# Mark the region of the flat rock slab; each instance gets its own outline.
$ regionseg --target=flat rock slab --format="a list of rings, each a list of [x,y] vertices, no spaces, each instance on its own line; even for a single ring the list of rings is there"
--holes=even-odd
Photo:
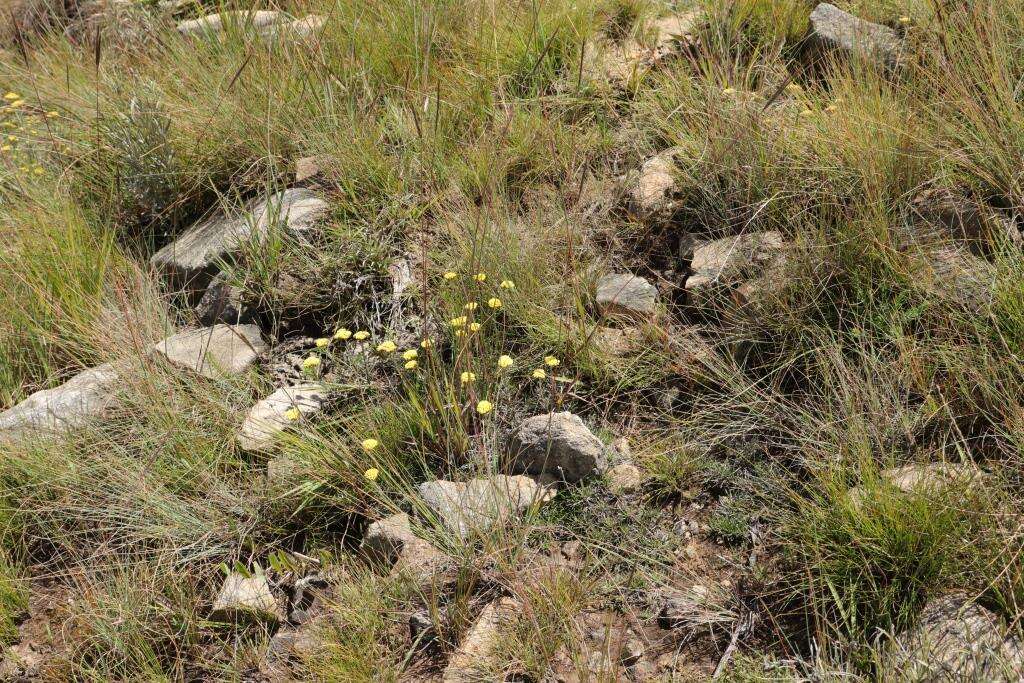
[[[571,483],[599,473],[608,467],[604,444],[592,433],[578,416],[568,412],[561,412],[534,416],[523,421],[511,436],[508,447],[514,471],[537,475],[549,474]]]
[[[867,58],[889,68],[895,67],[901,62],[902,42],[896,32],[890,28],[861,19],[842,10],[828,3],[821,3],[810,13],[811,36],[821,47]]]
[[[293,188],[249,203],[242,212],[230,215],[215,215],[187,229],[173,241],[156,252],[151,259],[152,265],[166,276],[172,286],[192,292],[201,292],[216,272],[220,262],[235,257],[246,244],[261,242],[276,225],[296,234],[306,230],[327,214],[330,205],[306,188]]]
[[[915,627],[897,638],[890,644],[884,667],[896,677],[890,678],[883,673],[883,680],[946,681],[977,681],[1008,682],[1024,680],[1024,647],[1018,638],[1005,627],[995,614],[977,604],[967,594],[955,593],[929,602],[922,611]]]
[[[515,599],[506,597],[491,603],[482,610],[477,620],[464,636],[458,648],[452,655],[442,677],[442,683],[478,683],[490,679],[488,669],[497,652],[503,627],[513,623],[519,614],[520,604]]]
[[[214,603],[211,613],[211,619],[218,621],[234,622],[252,619],[272,623],[280,622],[283,616],[281,608],[273,594],[265,577],[261,575],[247,577],[239,573],[231,573],[226,579]]]
[[[656,311],[658,289],[642,277],[626,273],[605,275],[598,281],[596,291],[596,302],[599,312],[605,316],[623,316],[642,319],[653,317]]]
[[[213,35],[222,32],[229,26],[251,27],[259,29],[287,20],[286,14],[276,11],[262,11],[231,11],[210,14],[203,17],[179,22],[177,26],[178,31],[182,36]]]
[[[546,502],[553,496],[553,492],[541,486],[529,477],[498,475],[490,478],[459,482],[439,480],[419,484],[418,491],[430,515],[461,540],[482,533],[519,515],[535,504]]]
[[[208,378],[215,378],[239,374],[248,368],[268,348],[257,325],[233,325],[219,324],[209,328],[202,328],[179,333],[160,342],[153,347],[154,353],[174,366],[191,371]]]
[[[108,363],[81,372],[63,384],[55,388],[37,391],[18,404],[0,414],[0,437],[18,435],[28,431],[65,432],[83,425],[102,414],[113,402],[114,389],[121,375],[117,365]]]
[[[285,415],[292,408],[297,409],[302,416],[312,415],[320,411],[327,396],[327,392],[324,386],[318,383],[306,383],[293,386],[281,387],[254,405],[246,417],[236,438],[238,444],[244,451],[262,451],[272,449],[278,436],[295,422]]]

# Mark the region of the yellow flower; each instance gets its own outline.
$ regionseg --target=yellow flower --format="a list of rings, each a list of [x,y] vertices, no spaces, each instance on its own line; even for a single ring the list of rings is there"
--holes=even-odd
[[[20,99],[20,95],[16,93],[12,92],[7,92],[4,96],[4,100],[11,101]]]
[[[37,175],[43,175],[45,172],[43,168],[38,166],[33,169],[33,172]]]
[[[499,368],[508,368],[512,366],[514,362],[511,356],[507,355],[501,355],[497,362]]]
[[[316,348],[325,348],[330,344],[330,340],[327,338],[318,338],[315,342]]]
[[[370,335],[368,331],[361,330],[354,333],[353,338],[360,341],[367,339]]]
[[[481,415],[485,415],[490,412],[493,408],[492,403],[486,400],[480,400],[477,404],[476,408],[477,412]]]
[[[426,338],[421,341],[420,346],[424,349],[428,349],[432,348],[433,344],[433,340],[430,338]]]
[[[397,347],[393,341],[387,340],[380,343],[376,348],[377,351],[384,354],[389,354],[395,351]]]
[[[361,445],[364,450],[368,452],[373,451],[380,444],[377,440],[373,438],[367,438],[362,441]]]
[[[443,278],[446,280],[452,280],[456,278],[457,277],[457,273],[452,271],[448,271],[443,274]]]
[[[379,470],[375,468],[368,468],[364,473],[364,477],[371,482],[376,481],[379,475]]]
[[[469,326],[470,331],[476,332],[480,330],[482,326],[481,323],[476,322],[472,322]]]
[[[59,113],[56,111],[48,111],[45,116],[48,118],[55,118],[59,117]]]
[[[486,281],[486,274],[482,272],[481,272],[477,274],[476,274],[473,279],[477,282],[481,283]]]
[[[465,304],[463,308],[468,311],[473,311],[477,309],[479,305],[475,302],[470,302]]]
[[[905,16],[900,16],[898,20],[900,24],[905,25],[910,24],[912,19],[908,16],[904,15]]]
[[[418,352],[414,349],[409,349],[403,352],[402,356],[404,360],[413,360],[417,358]]]
[[[515,283],[511,280],[506,279],[501,282],[499,286],[504,289],[510,290],[515,288]]]
[[[316,367],[320,365],[321,361],[319,357],[313,356],[309,356],[303,360],[302,365],[303,368],[308,370]]]
[[[458,316],[460,317],[453,318],[450,322],[451,326],[458,328],[463,326],[467,323],[468,319],[466,316]]]
[[[487,304],[489,308],[496,309],[502,307],[502,302],[498,297],[493,297],[488,300]]]
[[[803,91],[803,88],[799,84],[795,83],[790,83],[786,86],[786,90],[792,93],[799,93]]]
[[[804,108],[800,113],[800,117],[809,117],[814,115],[814,111],[808,108]]]
[[[735,88],[729,87],[727,87],[722,90],[722,94],[725,95],[731,95],[735,93],[736,92]]]
[[[544,359],[544,364],[550,367],[557,367],[560,363],[559,359],[553,356],[546,356]]]
[[[461,373],[460,379],[463,384],[472,382],[476,380],[476,376],[475,373],[469,371],[465,371]]]
[[[301,414],[299,409],[296,407],[291,407],[284,412],[284,417],[289,420],[292,421],[298,420]]]
[[[0,147],[0,151],[4,152],[8,152],[12,150],[13,149],[11,145],[2,145],[4,146]]]
[[[334,335],[334,339],[339,340],[346,340],[352,336],[352,332],[346,328],[340,328],[335,331]]]
[[[464,337],[466,334],[465,330],[461,329],[459,329],[455,331],[455,336],[458,337]]]
[[[547,376],[545,370],[541,368],[538,368],[533,371],[532,376],[535,379],[543,379]]]
[[[19,108],[25,104],[25,100],[20,99],[13,101],[9,106],[12,108]]]
[[[418,364],[418,360],[411,359],[406,362],[404,366],[406,370],[412,370],[416,368]]]

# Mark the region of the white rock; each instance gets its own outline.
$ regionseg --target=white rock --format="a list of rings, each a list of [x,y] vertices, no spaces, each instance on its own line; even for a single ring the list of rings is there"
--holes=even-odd
[[[185,331],[167,338],[153,347],[154,353],[176,367],[193,371],[205,377],[214,378],[233,375],[243,372],[268,348],[262,338],[259,328],[254,325],[233,325],[219,324],[212,327]]]
[[[307,15],[306,17],[288,22],[268,25],[260,31],[261,35],[271,39],[279,39],[293,41],[302,41],[319,35],[326,24],[326,18],[318,15]]]
[[[522,513],[533,505],[545,502],[554,496],[551,491],[542,487],[529,477],[497,475],[486,479],[474,479],[467,483],[442,480],[431,481],[420,484],[418,491],[429,515],[458,537],[464,539],[486,531]]]
[[[211,615],[212,620],[233,622],[248,619],[253,619],[273,623],[281,621],[283,617],[282,610],[274,596],[264,575],[245,576],[239,573],[231,573],[226,579],[214,603]]]
[[[175,287],[199,292],[204,289],[217,269],[218,262],[234,257],[246,244],[263,242],[274,225],[295,233],[305,231],[326,215],[329,205],[306,188],[295,188],[274,194],[268,198],[250,202],[242,213],[229,216],[216,215],[189,228],[154,254],[151,260],[152,265],[167,276]]]
[[[200,18],[182,21],[177,26],[178,32],[184,36],[213,35],[221,32],[229,25],[234,25],[246,27],[250,26],[257,29],[263,28],[285,20],[286,16],[280,12],[274,11],[228,11],[221,13],[213,13]]]
[[[327,394],[325,387],[318,383],[306,383],[298,385],[280,388],[254,405],[243,422],[236,441],[244,451],[260,451],[272,448],[278,436],[294,423],[285,414],[292,408],[297,409],[302,416],[312,415],[320,411]]]
[[[645,161],[640,168],[635,183],[630,190],[630,198],[635,211],[646,217],[658,214],[670,214],[676,205],[674,196],[677,192],[677,169],[675,159],[681,148],[670,148]]]
[[[13,436],[32,430],[59,432],[65,432],[78,427],[99,416],[112,405],[114,390],[121,376],[118,366],[108,363],[81,372],[63,384],[55,388],[37,391],[15,406],[0,414],[0,437]]]
[[[599,312],[605,317],[620,316],[639,318],[651,318],[655,315],[658,291],[656,287],[643,278],[632,274],[611,274],[601,277],[597,284],[596,301]]]

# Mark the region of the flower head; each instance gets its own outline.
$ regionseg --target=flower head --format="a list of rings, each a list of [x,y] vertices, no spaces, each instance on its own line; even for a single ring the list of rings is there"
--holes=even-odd
[[[478,307],[478,303],[476,302],[469,302],[469,303],[464,304],[463,309],[469,311],[473,311],[477,309]]]
[[[799,93],[803,91],[803,88],[799,84],[795,83],[790,83],[786,86],[786,90],[791,93]]]
[[[327,338],[319,338],[315,340],[315,344],[317,348],[325,348],[330,344],[330,340]]]
[[[59,113],[56,111],[50,111],[45,114],[46,118],[55,118],[59,117]]]
[[[335,340],[346,340],[352,336],[352,332],[346,328],[338,328],[335,332],[333,336]]]
[[[449,281],[454,279],[457,277],[457,273],[453,271],[448,271],[443,274],[443,276],[444,280],[448,280]]]
[[[902,25],[907,25],[911,23],[911,18],[908,16],[904,15],[899,17],[898,22]]]
[[[450,322],[451,326],[456,328],[464,326],[468,320],[467,316],[458,316],[460,317],[453,318]]]
[[[284,411],[284,417],[288,420],[293,421],[298,420],[301,414],[299,409],[296,407],[292,407]]]
[[[418,353],[416,349],[409,349],[403,352],[402,356],[404,360],[413,360],[418,357]]]
[[[481,272],[479,272],[472,278],[477,282],[481,282],[479,283],[485,282],[487,277],[485,273]]]
[[[464,384],[472,382],[476,380],[476,373],[469,371],[465,371],[461,373],[460,378],[461,382]]]
[[[321,363],[320,357],[315,356],[307,356],[302,362],[302,367],[307,370],[312,369],[318,367]]]
[[[466,331],[462,329],[458,329],[454,333],[456,337],[462,337],[466,336]]]
[[[493,407],[492,403],[486,400],[481,400],[477,403],[476,408],[477,412],[481,415],[485,415],[492,411]]]
[[[361,446],[365,451],[370,452],[374,450],[380,444],[377,440],[373,438],[368,438],[361,441]]]
[[[375,468],[368,468],[364,473],[364,477],[371,482],[376,481],[379,475],[379,470]]]
[[[729,87],[727,87],[722,90],[722,94],[725,95],[731,95],[735,93],[736,92],[735,88]]]
[[[559,359],[553,356],[548,355],[544,359],[544,364],[550,367],[557,367],[560,363]]]
[[[488,300],[487,304],[489,308],[495,309],[499,308],[503,305],[501,299],[493,297]]]
[[[7,92],[4,96],[4,100],[11,101],[20,99],[20,95],[14,92]]]
[[[360,341],[367,339],[370,336],[369,331],[361,330],[354,333],[353,338]]]
[[[501,282],[499,286],[504,289],[511,290],[515,288],[515,284],[512,280],[506,279]]]
[[[546,376],[546,371],[542,368],[536,368],[532,373],[532,377],[535,379],[544,379]]]
[[[503,369],[511,367],[514,363],[512,357],[508,355],[501,355],[497,361],[498,367]]]
[[[414,359],[410,359],[404,364],[404,368],[408,370],[414,370],[418,365],[418,361]]]
[[[18,108],[22,107],[25,103],[26,102],[22,99],[18,99],[12,102],[8,105],[12,108]]]
[[[386,340],[377,345],[376,350],[383,354],[389,354],[393,352],[397,349],[397,345],[393,341],[389,340]]]
[[[430,338],[424,338],[420,344],[421,348],[425,349],[429,349],[433,347],[433,340]]]
[[[477,322],[472,322],[469,326],[470,331],[475,332],[479,331],[482,327],[481,323]]]

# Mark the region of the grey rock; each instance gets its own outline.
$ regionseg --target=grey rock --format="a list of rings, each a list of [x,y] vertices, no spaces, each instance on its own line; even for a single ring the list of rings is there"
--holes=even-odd
[[[509,444],[509,451],[515,471],[538,475],[548,473],[559,476],[569,483],[576,482],[603,471],[607,464],[604,444],[586,426],[578,416],[568,412],[561,412],[534,416],[523,421],[511,436]]]
[[[993,613],[977,604],[967,594],[955,593],[929,602],[922,611],[914,628],[894,639],[887,651],[881,680],[1010,682],[1024,680],[1024,648],[1017,636],[1009,631]]]
[[[215,35],[223,31],[230,25],[260,29],[285,20],[287,15],[276,11],[228,11],[220,13],[213,13],[200,18],[182,21],[177,26],[178,32],[184,36],[210,36]]]
[[[952,247],[943,247],[922,252],[913,264],[912,279],[917,285],[930,294],[937,295],[967,310],[983,314],[994,303],[994,292],[997,273],[994,265],[988,261],[972,254],[965,249]]]
[[[596,291],[596,301],[599,312],[604,316],[622,316],[642,319],[653,317],[656,311],[658,289],[644,278],[630,274],[610,274],[599,279]]]
[[[694,251],[691,267],[693,274],[688,277],[684,288],[692,293],[718,284],[736,285],[756,274],[761,274],[770,264],[777,262],[784,247],[782,235],[774,230],[760,233],[746,233],[716,240],[699,245]]]
[[[295,183],[301,183],[318,178],[323,174],[327,161],[325,157],[311,157],[303,157],[296,162],[295,171]]]
[[[280,630],[270,639],[267,655],[272,660],[286,660],[294,658],[302,659],[314,653],[322,644],[322,639],[317,636],[317,625],[314,621],[295,628],[288,628]]]
[[[408,621],[410,636],[411,640],[416,644],[418,640],[418,647],[425,647],[430,645],[436,640],[437,635],[433,619],[429,611],[422,610],[411,614]]]
[[[244,371],[268,348],[262,338],[259,328],[254,325],[230,325],[220,324],[209,328],[203,328],[182,332],[167,338],[153,347],[154,353],[174,366],[195,372],[205,377],[212,378],[235,375]]]
[[[617,494],[626,493],[635,490],[640,487],[643,480],[643,476],[640,470],[634,464],[626,462],[616,465],[610,468],[605,475],[609,490]]]
[[[553,493],[539,485],[529,477],[497,475],[491,478],[471,480],[467,483],[442,480],[423,482],[417,489],[430,516],[459,538],[465,539],[488,530],[521,514],[533,505],[543,503],[553,497]]]
[[[889,28],[860,19],[828,3],[821,3],[810,13],[811,35],[814,41],[823,48],[840,51],[850,55],[867,58],[889,68],[897,67],[900,62],[903,45],[896,32]]]
[[[609,356],[618,358],[627,356],[636,350],[641,339],[640,331],[634,327],[618,328],[602,327],[597,328],[593,333],[591,338],[594,345],[600,352]]]
[[[306,188],[294,188],[249,203],[243,212],[227,216],[215,215],[187,229],[173,241],[156,252],[151,259],[152,265],[166,276],[173,286],[191,292],[202,291],[218,268],[218,262],[233,258],[246,244],[262,242],[275,225],[296,234],[307,230],[327,213],[329,205]]]
[[[303,18],[291,21],[271,24],[262,28],[260,32],[265,38],[289,41],[304,41],[319,35],[326,24],[326,18],[318,15],[308,15]]]
[[[442,677],[442,683],[478,683],[485,680],[492,680],[488,676],[490,667],[493,663],[498,651],[502,630],[516,620],[521,605],[513,598],[501,598],[485,607],[476,621],[463,638],[458,648],[452,655]]]
[[[950,239],[967,244],[972,252],[986,253],[1002,242],[1018,245],[1022,242],[1021,232],[1013,217],[1002,211],[979,202],[967,193],[940,186],[923,190],[914,197],[910,204],[915,218],[911,242],[937,242]]]
[[[118,365],[108,363],[81,372],[58,387],[37,391],[18,404],[0,414],[0,437],[20,435],[30,431],[65,432],[81,426],[100,416],[113,404],[115,387],[121,376]]]
[[[366,559],[390,571],[392,575],[400,575],[412,580],[422,589],[446,585],[453,580],[454,563],[451,559],[427,541],[416,536],[413,532],[408,514],[400,513],[372,523],[368,526],[361,543],[361,552]]]
[[[235,622],[247,620],[256,620],[271,623],[276,623],[283,620],[282,611],[264,575],[256,575],[247,577],[239,573],[230,573],[226,579],[214,603],[211,613],[211,619],[218,621]]]
[[[251,318],[251,314],[245,307],[242,300],[242,289],[231,284],[221,275],[216,275],[207,287],[195,309],[197,319],[201,325],[210,326],[220,323],[237,324],[248,322]]]
[[[285,414],[292,408],[297,409],[301,416],[310,416],[320,411],[327,396],[327,389],[319,383],[305,383],[293,386],[281,387],[265,398],[256,403],[249,411],[236,438],[238,444],[244,451],[264,451],[272,448],[280,434],[294,423]]]
[[[666,216],[674,211],[677,205],[676,196],[679,192],[678,185],[676,159],[680,152],[680,148],[670,148],[645,161],[640,168],[635,182],[630,189],[629,196],[634,210],[643,217]]]

